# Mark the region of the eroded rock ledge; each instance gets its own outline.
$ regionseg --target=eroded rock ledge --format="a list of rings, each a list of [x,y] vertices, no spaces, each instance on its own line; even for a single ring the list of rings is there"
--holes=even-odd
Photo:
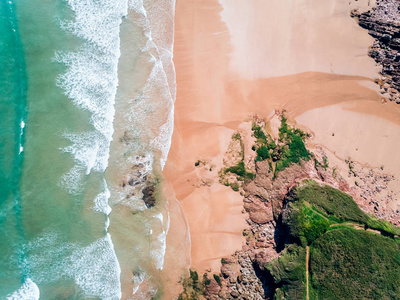
[[[368,33],[376,39],[368,54],[382,67],[382,81],[378,82],[382,89],[382,94],[391,100],[400,103],[400,44],[400,2],[397,0],[379,0],[374,8],[368,12],[360,13],[357,11],[352,11],[352,16],[357,19],[360,26],[368,30]]]

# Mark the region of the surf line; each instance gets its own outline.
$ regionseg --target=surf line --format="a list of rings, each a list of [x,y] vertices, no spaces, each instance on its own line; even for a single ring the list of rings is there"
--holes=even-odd
[[[93,130],[86,132],[80,132],[68,133],[64,135],[72,144],[59,150],[71,154],[75,163],[71,170],[61,178],[61,183],[68,192],[74,194],[80,194],[83,177],[91,175],[92,171],[102,173],[102,191],[93,199],[94,205],[94,210],[107,216],[105,223],[105,239],[109,245],[105,245],[112,253],[114,262],[113,278],[120,283],[113,290],[113,297],[121,299],[120,267],[108,228],[109,229],[111,208],[108,203],[110,194],[104,174],[108,167],[110,152],[110,145],[114,131],[115,103],[118,84],[118,65],[121,53],[120,28],[123,19],[128,13],[128,0],[100,0],[95,3],[76,0],[64,0],[71,10],[73,18],[59,22],[60,26],[64,31],[69,32],[82,39],[83,43],[73,51],[67,52],[57,51],[53,60],[66,66],[66,72],[57,77],[57,84],[75,106],[90,113],[90,122],[93,126]]]

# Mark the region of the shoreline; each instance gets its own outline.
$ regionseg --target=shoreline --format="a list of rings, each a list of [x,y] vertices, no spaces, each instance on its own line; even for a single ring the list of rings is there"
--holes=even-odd
[[[165,178],[171,185],[176,197],[182,206],[190,228],[192,266],[201,273],[207,269],[216,270],[223,255],[219,245],[227,245],[226,252],[241,249],[244,239],[240,232],[246,227],[245,215],[240,212],[243,206],[241,198],[233,201],[235,192],[218,183],[218,171],[223,163],[223,158],[232,134],[240,128],[240,124],[256,113],[263,117],[271,116],[277,110],[285,110],[289,118],[298,122],[301,127],[305,127],[319,138],[321,134],[314,127],[321,128],[321,124],[316,122],[318,113],[308,116],[313,110],[327,110],[331,107],[347,107],[336,113],[332,122],[333,130],[343,132],[336,128],[335,120],[345,119],[346,113],[351,112],[354,124],[364,117],[367,121],[374,116],[381,117],[383,124],[392,123],[393,127],[387,134],[393,137],[400,128],[400,108],[391,102],[382,102],[378,86],[373,82],[380,77],[373,61],[367,56],[368,48],[374,40],[350,18],[350,11],[355,6],[365,6],[367,1],[351,1],[351,5],[337,2],[335,8],[326,8],[327,4],[319,4],[319,12],[330,13],[333,21],[335,12],[349,12],[341,17],[349,19],[341,30],[346,32],[346,36],[330,36],[332,41],[326,45],[318,45],[309,56],[316,55],[325,67],[317,72],[313,67],[316,62],[306,65],[307,60],[295,55],[297,43],[289,44],[293,52],[290,57],[293,68],[283,66],[279,77],[271,77],[281,66],[279,60],[260,63],[256,71],[253,64],[242,60],[245,54],[254,51],[264,52],[279,56],[279,45],[266,46],[265,41],[258,46],[243,43],[238,50],[238,41],[244,34],[237,28],[228,28],[227,24],[240,12],[239,8],[222,0],[223,6],[215,0],[208,0],[201,3],[193,1],[184,4],[178,1],[176,5],[174,60],[177,77],[177,96],[175,104],[175,122],[171,148],[164,171]],[[250,40],[259,38],[265,29],[273,26],[268,19],[258,16],[244,20],[244,27],[255,29],[246,31]],[[209,221],[217,217],[228,221],[222,226],[231,229],[218,235],[217,243],[211,238],[219,224]],[[322,52],[333,45],[340,50],[333,59],[335,69],[329,68],[329,57],[324,56]],[[288,25],[280,24],[282,32],[289,29],[300,32],[308,29],[307,24],[298,24],[293,30],[290,18]],[[314,29],[317,36],[333,30],[337,24],[329,23]],[[253,16],[258,5],[270,6],[258,2],[255,6],[248,5],[248,15]],[[380,168],[380,163],[368,156],[368,161],[360,161]],[[287,19],[285,10],[279,9],[277,18]],[[360,53],[365,53],[361,60],[370,62],[360,70]],[[344,155],[357,156],[358,151],[353,147]],[[200,169],[195,167],[195,163],[201,159],[207,163]],[[357,37],[358,43],[347,44],[349,36]],[[344,141],[343,134],[333,146],[334,150]],[[374,137],[363,134],[370,145],[374,143]],[[374,126],[365,122],[364,134]],[[348,70],[347,76],[333,71],[342,69]],[[308,0],[301,3],[315,4],[315,1]],[[219,213],[216,204],[224,208]],[[264,72],[260,67],[271,68]],[[349,60],[358,62],[349,65]],[[281,7],[275,0],[274,5]],[[316,143],[323,145],[327,142]]]

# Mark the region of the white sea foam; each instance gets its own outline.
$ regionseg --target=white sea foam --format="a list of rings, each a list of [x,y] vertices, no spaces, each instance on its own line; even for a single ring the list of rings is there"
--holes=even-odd
[[[21,119],[20,126],[20,139],[19,150],[19,154],[21,154],[24,150],[23,145],[22,147],[22,142],[21,138],[23,135],[23,131],[25,127],[25,122],[22,120]]]
[[[113,245],[109,233],[104,238],[100,239],[89,246],[77,251],[72,255],[71,260],[74,266],[69,270],[74,278],[76,283],[82,288],[88,297],[99,297],[103,299],[121,299],[121,293],[120,276],[121,270],[117,258],[115,254]]]
[[[72,19],[61,21],[59,26],[84,40],[83,44],[74,51],[68,52],[59,51],[55,54],[54,61],[64,64],[66,68],[66,72],[58,77],[57,84],[77,107],[90,113],[90,124],[94,126],[92,131],[80,132],[69,132],[64,135],[72,143],[61,150],[72,155],[75,162],[74,167],[61,178],[61,183],[70,193],[77,194],[83,191],[85,177],[94,172],[104,172],[108,165],[110,143],[113,135],[114,104],[118,83],[118,62],[120,55],[120,41],[119,32],[122,18],[127,15],[128,4],[126,0],[66,0],[73,13]],[[98,297],[102,299],[117,299],[121,298],[120,268],[109,233],[105,237],[98,240],[86,247],[82,247],[75,244],[60,243],[47,248],[52,249],[53,253],[47,253],[46,257],[37,257],[33,260],[42,269],[46,269],[42,265],[52,265],[51,261],[62,259],[62,263],[58,262],[59,269],[48,268],[52,279],[64,277],[73,278],[88,297]],[[108,201],[110,194],[105,181],[103,181],[103,191],[94,198],[94,209],[108,216],[111,211]],[[109,227],[109,217],[106,218],[105,229]]]
[[[77,163],[85,169],[85,174],[88,175],[92,170],[102,172],[106,169],[108,163],[109,153],[109,142],[103,135],[96,131],[92,132],[76,134],[65,134],[64,136],[69,139],[73,144],[64,148],[63,151],[70,153],[74,156]]]
[[[97,195],[94,201],[95,206],[94,207],[94,208],[96,211],[106,213],[104,214],[109,215],[111,212],[111,208],[108,204],[108,200],[110,196],[110,192],[107,186],[107,184],[105,180],[103,180],[103,189],[104,191]]]
[[[172,53],[173,29],[173,8],[170,9],[172,1],[153,1],[131,0],[129,8],[135,11],[135,17],[133,21],[142,31],[145,37],[140,42],[142,55],[147,61],[147,66],[151,68],[146,82],[140,89],[134,98],[129,99],[129,108],[124,108],[121,128],[129,132],[123,145],[127,145],[123,152],[130,155],[131,161],[126,162],[126,156],[120,157],[124,164],[128,166],[127,173],[132,174],[131,167],[135,165],[135,153],[154,153],[150,160],[146,158],[149,167],[146,173],[152,173],[153,158],[156,166],[164,167],[170,147],[173,128],[173,114],[175,95],[175,75],[172,60]],[[162,214],[158,214],[149,220],[151,239],[151,251],[150,256],[153,265],[159,270],[163,269],[166,246],[166,237],[168,232],[169,222]],[[125,192],[131,187],[127,186],[123,190],[115,189],[122,193],[119,202],[138,210],[145,210],[146,208],[139,192],[133,196]],[[132,299],[142,299],[142,287],[139,280],[133,291],[135,295]],[[167,31],[170,35],[169,40],[162,40],[163,33],[157,33],[158,30]],[[162,19],[167,20],[172,25],[163,27]],[[162,13],[159,20],[157,13]],[[172,14],[168,15],[171,10]]]
[[[57,52],[54,58],[55,61],[62,63],[67,67],[67,71],[58,77],[57,83],[76,106],[91,113],[90,122],[94,128],[93,132],[69,133],[65,135],[73,144],[61,150],[72,154],[79,168],[74,168],[62,178],[63,185],[71,192],[79,191],[79,181],[83,177],[76,173],[84,170],[86,176],[92,171],[104,172],[107,167],[109,154],[109,147],[113,132],[114,105],[116,92],[118,84],[118,60],[120,56],[120,48],[119,28],[123,17],[127,15],[128,4],[126,0],[106,0],[92,1],[66,0],[74,14],[73,19],[62,21],[60,25],[64,29],[83,39],[86,42],[75,51],[69,52]]]
[[[162,154],[160,158],[160,164],[162,169],[163,169],[167,160],[168,155],[171,145],[171,140],[173,129],[174,118],[174,114],[173,110],[171,110],[168,115],[166,122],[162,125],[160,127],[158,136],[152,140],[152,145],[157,148],[160,149]]]
[[[158,219],[160,223],[156,226],[161,228],[160,233],[157,234],[155,238],[152,239],[152,246],[151,255],[152,257],[155,261],[155,265],[157,269],[161,270],[163,269],[165,253],[166,249],[166,237],[168,233],[169,227],[169,214],[168,212],[167,218],[167,222],[165,225],[164,222],[163,214],[161,212],[155,215],[154,214],[154,218]],[[150,234],[152,235],[154,230],[150,230]]]
[[[129,7],[137,12],[141,16],[134,20],[142,28],[147,40],[142,51],[146,52],[150,55],[149,62],[153,62],[153,67],[145,86],[142,90],[140,96],[132,101],[133,106],[130,112],[130,122],[138,124],[139,130],[143,132],[145,136],[153,136],[150,146],[155,148],[161,150],[160,165],[163,170],[170,147],[173,128],[173,114],[175,95],[175,73],[172,62],[173,24],[174,4],[171,5],[171,1],[162,1],[162,3],[151,1],[134,0],[129,2]],[[147,124],[153,126],[153,131],[147,129],[141,124]],[[139,121],[143,118],[147,118],[145,122]]]
[[[40,292],[38,287],[37,286],[32,280],[28,278],[21,287],[21,288],[6,297],[6,300],[38,300],[40,296]]]
[[[127,0],[101,0],[97,1],[93,0],[84,1],[78,0],[66,0],[71,8],[75,13],[75,17],[73,21],[67,21],[62,23],[62,27],[72,32],[78,36],[92,43],[105,52],[109,51],[114,52],[115,48],[119,48],[119,27],[121,23],[121,18],[127,15],[128,4]]]
[[[160,134],[153,141],[153,145],[161,149],[162,153],[160,164],[162,168],[164,167],[171,144],[171,139],[173,128],[174,111],[173,104],[175,102],[176,94],[176,78],[173,60],[174,26],[175,1],[167,0],[158,1],[156,5],[154,5],[155,2],[151,0],[144,0],[143,3],[151,32],[151,39],[158,51],[160,60],[162,64],[162,71],[163,71],[168,88],[169,96],[170,96],[168,100],[172,102],[168,116],[164,124],[160,128]]]
[[[152,248],[153,246],[152,255],[154,259],[155,257],[155,263],[156,267],[159,271],[163,269],[165,253],[166,251],[166,233],[164,230],[162,233],[158,234],[157,239],[158,240],[154,241],[153,242]]]
[[[138,290],[142,282],[144,281],[145,277],[145,273],[141,273],[139,274],[134,274],[132,277],[132,281],[134,286],[133,289],[132,295],[134,295]]]
[[[151,73],[140,95],[131,101],[131,106],[127,115],[127,118],[130,124],[137,124],[136,127],[138,131],[140,131],[143,136],[152,137],[149,147],[161,150],[160,165],[162,169],[164,167],[168,154],[170,148],[173,129],[173,101],[171,98],[168,88],[167,80],[160,60],[155,60]]]
[[[81,192],[83,187],[83,179],[85,174],[84,172],[85,168],[79,165],[75,165],[69,172],[63,175],[60,181],[61,185],[67,189],[71,194],[77,194]]]
[[[33,280],[39,284],[48,284],[64,278],[72,279],[81,288],[86,297],[90,297],[104,299],[121,299],[121,288],[119,276],[121,271],[109,233],[87,246],[81,246],[75,243],[63,243],[58,234],[53,233],[44,235],[28,243],[26,248],[30,254],[30,266]],[[44,251],[47,255],[42,255]]]
[[[94,200],[94,210],[95,210],[99,212],[105,213],[107,216],[105,227],[105,231],[107,231],[110,223],[109,213],[110,214],[112,210],[108,203],[108,199],[110,198],[110,192],[106,182],[104,178],[103,180],[103,192],[99,193]]]
[[[176,95],[176,85],[175,70],[173,62],[174,25],[175,4],[175,0],[162,0],[158,1],[148,0],[144,0],[143,3],[144,7],[151,31],[151,37],[153,42],[157,48],[159,53],[167,79],[170,93],[172,100],[175,101]]]

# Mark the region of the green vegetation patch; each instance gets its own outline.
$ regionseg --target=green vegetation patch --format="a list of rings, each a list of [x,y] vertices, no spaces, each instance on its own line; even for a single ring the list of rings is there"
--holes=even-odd
[[[266,160],[264,159],[270,158],[271,155],[270,154],[269,149],[265,146],[263,145],[256,150],[256,151],[261,160]]]
[[[241,177],[240,179],[248,179],[253,180],[254,176],[254,174],[246,171],[245,166],[243,160],[236,165],[231,167],[230,167],[225,170],[225,174],[229,172],[237,175]]]
[[[259,144],[264,145],[268,143],[267,137],[266,135],[260,126],[254,123],[252,126],[253,135],[256,139],[256,143]]]
[[[351,196],[339,190],[326,185],[320,185],[314,181],[310,180],[303,186],[297,189],[294,201],[307,202],[313,207],[315,211],[319,212],[327,217],[331,224],[347,222],[349,221],[358,223],[363,225],[367,228],[375,229],[392,236],[398,234],[399,229],[394,227],[387,220],[380,220],[363,212],[358,206]]]
[[[320,185],[314,181],[308,181],[304,186],[297,188],[296,195],[297,199],[295,200],[305,201],[309,203],[319,211],[327,216],[334,222],[352,221],[363,224],[367,222],[368,218],[366,214],[360,209],[351,196],[339,190],[326,185]]]
[[[256,140],[256,144],[252,148],[257,154],[255,161],[261,161],[268,160],[271,166],[271,168],[274,172],[274,178],[281,171],[294,163],[298,164],[303,160],[309,160],[311,156],[310,152],[305,147],[304,141],[307,136],[304,132],[299,129],[291,128],[287,123],[285,116],[282,116],[281,121],[281,125],[279,131],[279,141],[275,142],[269,134],[265,134],[262,128],[258,124],[253,124],[252,128],[253,134]],[[274,167],[272,167],[273,163]]]
[[[184,291],[179,295],[178,300],[186,300],[199,299],[200,296],[204,294],[204,279],[203,277],[203,281],[199,280],[199,277],[197,272],[189,269],[190,273],[188,278],[185,278],[181,281]]]
[[[275,295],[274,299],[304,299],[305,295],[305,285],[306,279],[305,275],[306,265],[306,249],[295,244],[291,245],[287,246],[280,257],[266,264],[266,268],[274,278],[274,282],[276,286]]]
[[[190,300],[205,299],[206,290],[207,286],[211,284],[211,279],[209,278],[207,272],[203,274],[202,278],[199,277],[197,271],[189,270],[189,277],[183,278],[181,282],[183,288],[183,292],[178,296],[177,300]],[[213,273],[213,278],[220,286],[222,285],[221,280],[219,276]]]
[[[290,203],[291,207],[287,214],[283,217],[283,221],[289,232],[289,236],[291,237],[293,241],[303,246],[309,245],[316,239],[321,235],[325,233],[330,227],[330,223],[328,219],[319,213],[310,206],[302,202]]]
[[[287,123],[287,119],[283,115],[281,121],[281,126],[279,130],[279,141],[285,145],[282,148],[281,154],[278,161],[276,162],[275,175],[293,163],[299,164],[302,159],[306,161],[310,159],[311,155],[309,151],[305,147],[304,141],[307,136],[304,132],[299,129],[295,129],[290,127]]]
[[[311,247],[310,260],[310,280],[311,295],[310,299],[400,299],[400,249],[398,244],[392,239],[376,234],[360,230],[345,228],[329,231],[316,240]]]
[[[219,176],[219,182],[226,186],[230,186],[234,191],[238,191],[242,185],[239,181],[245,182],[246,183],[254,179],[255,174],[251,172],[247,172],[244,161],[244,147],[242,139],[240,134],[241,133],[237,132],[232,135],[232,140],[239,141],[240,145],[240,153],[241,159],[236,165],[228,167],[229,168],[222,169],[218,172]],[[236,179],[228,178],[224,175],[228,173],[237,175]]]
[[[306,291],[306,247],[310,247],[309,276],[309,286],[310,292],[309,299],[313,300],[330,299],[400,299],[400,240],[394,236],[398,229],[385,220],[380,220],[363,212],[354,201],[352,197],[341,191],[326,185],[319,185],[316,181],[309,180],[296,188],[288,195],[280,217],[281,235],[285,248],[280,257],[266,264],[266,268],[274,279],[275,287],[274,299],[304,299]],[[381,233],[366,231],[370,228],[377,230]]]
[[[218,284],[220,287],[221,285],[221,281],[219,276],[215,274],[213,274],[213,277]]]

